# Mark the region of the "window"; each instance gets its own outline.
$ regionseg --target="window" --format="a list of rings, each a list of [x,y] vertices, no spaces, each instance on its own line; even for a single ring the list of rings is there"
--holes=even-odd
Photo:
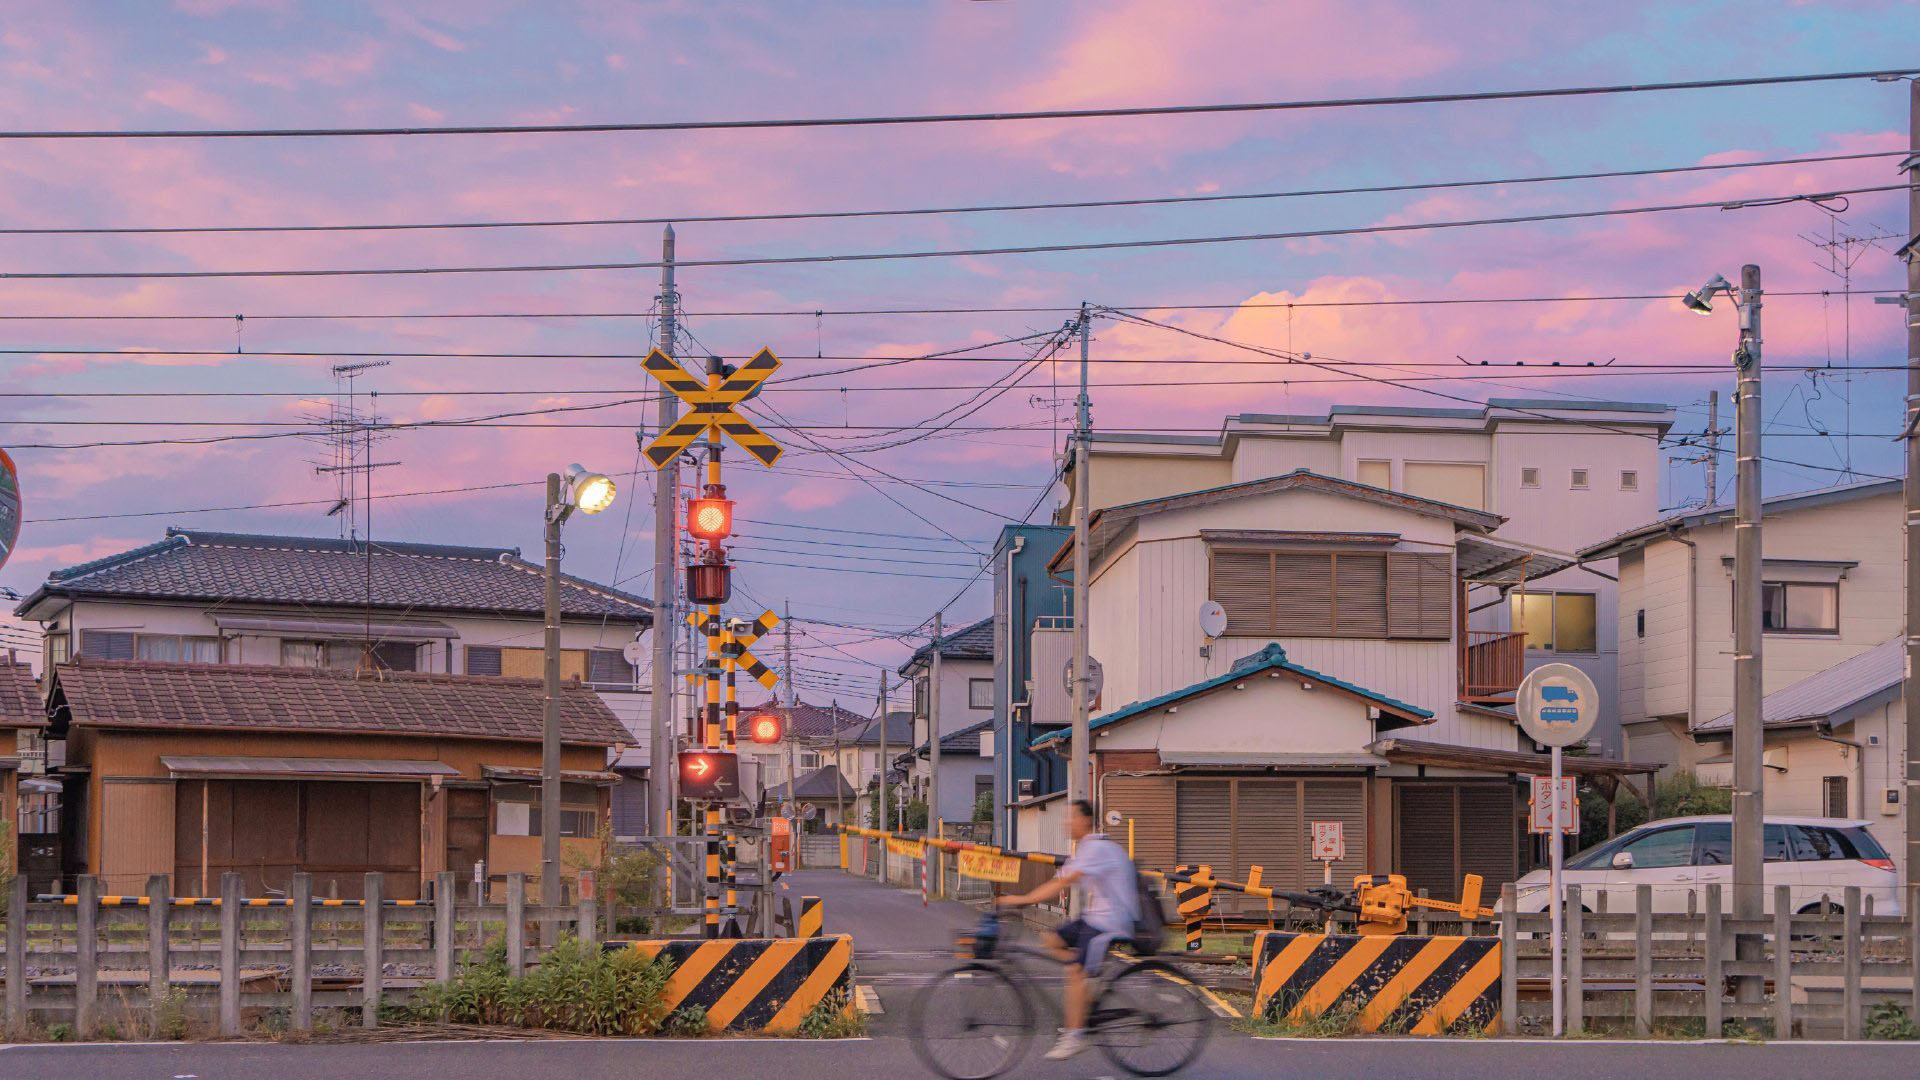
[[[1387,460],[1361,460],[1356,462],[1355,480],[1359,483],[1383,489],[1391,489],[1391,462]]]
[[[148,634],[125,631],[82,630],[81,635],[81,655],[92,659],[139,660],[199,663],[219,663],[221,658],[220,641],[217,637]],[[65,643],[66,635],[59,635],[60,640]]]
[[[360,668],[369,651],[364,643],[343,641],[304,641],[283,639],[281,643],[281,666],[352,671]],[[378,642],[371,648],[372,663],[383,671],[417,671],[418,645],[406,642]]]
[[[71,657],[71,639],[69,634],[51,634],[47,636],[47,646],[46,656],[48,664],[57,664],[67,662]]]
[[[1447,639],[1452,633],[1453,582],[1449,555],[1413,552],[1253,550],[1215,548],[1210,551],[1210,596],[1228,611],[1227,635]]]
[[[1885,851],[1864,828],[1835,828],[1793,825],[1788,827],[1789,837],[1795,860],[1806,861],[1862,859],[1882,860],[1887,857]]]
[[[1731,824],[1724,822],[1706,822],[1696,826],[1694,865],[1707,866],[1732,865],[1732,849]],[[1768,823],[1763,830],[1764,861],[1771,862],[1787,861],[1789,857],[1786,826]]]
[[[916,719],[926,718],[929,714],[928,697],[928,684],[929,680],[927,676],[919,676],[914,679],[914,715]]]
[[[1638,491],[1638,475],[1637,470],[1621,470],[1620,475],[1620,491]]]
[[[1843,776],[1828,776],[1823,778],[1823,796],[1824,816],[1836,818],[1849,817],[1848,778]]]
[[[494,834],[502,836],[537,836],[541,834],[541,789],[539,783],[497,783],[493,789],[494,807]],[[561,836],[566,837],[591,837],[597,834],[597,791],[592,785],[574,783],[562,783]]]
[[[1822,583],[1764,582],[1762,588],[1762,621],[1765,632],[1796,633],[1837,633],[1838,583]]]
[[[1645,609],[1638,609],[1636,612],[1636,637],[1644,639],[1646,635],[1646,613]]]
[[[464,649],[465,667],[467,675],[476,675],[497,676],[501,674],[501,651],[498,647],[484,646],[469,646]]]
[[[544,678],[544,651],[540,648],[517,648],[490,646],[468,646],[464,649],[466,674],[539,679]],[[588,650],[562,649],[561,654],[561,679],[583,682],[601,680],[589,678],[590,657]],[[612,652],[612,659],[625,662],[618,652]],[[613,681],[630,681],[630,677]],[[599,670],[609,670],[603,666]]]
[[[969,694],[969,708],[974,709],[992,709],[994,702],[994,686],[992,678],[970,678],[968,682]]]
[[[820,753],[810,751],[799,754],[800,764],[803,769],[814,769],[820,767],[822,762]]]
[[[1522,467],[1521,472],[1520,486],[1524,488],[1540,488],[1540,470],[1536,467]]]
[[[1634,869],[1679,867],[1690,865],[1694,854],[1694,826],[1681,826],[1658,830],[1633,840],[1619,849],[1632,855]]]
[[[631,686],[635,679],[635,667],[628,663],[620,650],[594,649],[587,653],[587,681],[596,684]]]
[[[1589,470],[1582,468],[1573,468],[1570,475],[1570,486],[1574,489],[1587,489],[1589,485]]]
[[[1526,649],[1566,653],[1591,653],[1597,651],[1597,602],[1594,593],[1528,593],[1509,595],[1510,625],[1526,634]],[[1644,622],[1640,630],[1644,637]]]

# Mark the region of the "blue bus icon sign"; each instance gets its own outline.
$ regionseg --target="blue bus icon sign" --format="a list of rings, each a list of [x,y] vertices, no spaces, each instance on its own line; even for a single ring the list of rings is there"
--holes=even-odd
[[[1539,687],[1538,695],[1540,704],[1536,713],[1541,722],[1549,724],[1576,724],[1580,718],[1577,692],[1571,687],[1552,685]]]

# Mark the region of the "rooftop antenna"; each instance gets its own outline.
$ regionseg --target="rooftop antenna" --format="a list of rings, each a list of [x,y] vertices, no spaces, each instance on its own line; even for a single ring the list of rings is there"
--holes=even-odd
[[[1828,228],[1824,238],[1818,232],[1802,233],[1800,237],[1824,254],[1815,258],[1815,265],[1841,279],[1842,326],[1842,378],[1840,395],[1843,405],[1842,439],[1835,451],[1842,463],[1841,483],[1849,482],[1856,478],[1851,463],[1852,452],[1851,427],[1851,272],[1854,265],[1869,251],[1881,246],[1884,241],[1905,241],[1906,235],[1868,222],[1870,228],[1863,230],[1847,222],[1839,213],[1821,206],[1826,211]],[[1810,372],[1808,377],[1817,385],[1820,372]],[[1816,426],[1809,405],[1807,409],[1809,426]],[[1833,366],[1829,337],[1829,366]]]

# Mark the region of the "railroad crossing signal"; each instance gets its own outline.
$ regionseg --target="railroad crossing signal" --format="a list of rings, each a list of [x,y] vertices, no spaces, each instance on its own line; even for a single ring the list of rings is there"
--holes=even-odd
[[[689,613],[687,620],[697,633],[706,635],[718,632],[722,637],[722,664],[731,664],[738,670],[744,671],[770,691],[778,685],[779,675],[746,649],[773,629],[780,621],[778,615],[769,610],[763,613],[743,630],[737,629],[729,630],[727,621],[722,620],[719,627],[709,627],[709,617],[699,612]],[[688,682],[695,683],[705,677],[703,673],[694,672],[687,675]]]
[[[678,756],[681,797],[689,800],[722,802],[740,799],[739,766],[737,753],[709,750],[682,750]]]
[[[658,468],[663,468],[709,429],[727,436],[762,464],[771,467],[782,453],[781,447],[734,409],[737,404],[753,394],[781,365],[772,350],[764,348],[712,390],[657,348],[644,360],[643,368],[691,409],[645,448],[645,456]]]

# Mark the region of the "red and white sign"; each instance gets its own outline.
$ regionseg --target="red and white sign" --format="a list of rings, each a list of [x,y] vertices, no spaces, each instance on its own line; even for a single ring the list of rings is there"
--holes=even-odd
[[[1343,821],[1312,821],[1311,826],[1312,850],[1312,860],[1330,862],[1340,861],[1345,858],[1345,849]]]
[[[1529,832],[1536,834],[1549,834],[1552,830],[1552,806],[1551,801],[1552,779],[1547,776],[1532,776],[1531,781]],[[1559,792],[1561,832],[1576,835],[1579,831],[1578,806],[1575,794],[1575,780],[1571,777],[1562,777]]]

